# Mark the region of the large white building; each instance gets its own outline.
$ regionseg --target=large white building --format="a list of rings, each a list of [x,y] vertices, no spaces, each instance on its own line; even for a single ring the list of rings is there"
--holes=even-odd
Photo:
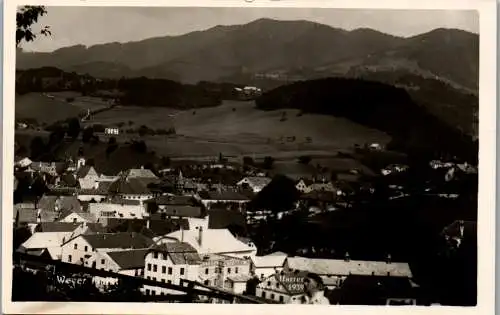
[[[145,261],[144,278],[151,280],[172,284],[180,285],[182,279],[197,281],[199,268],[201,262],[201,258],[195,249],[187,243],[181,242],[172,242],[156,245],[151,247],[145,256]],[[145,295],[160,295],[181,293],[174,290],[146,285],[143,287]]]
[[[251,272],[261,280],[283,270],[284,266],[287,256],[285,253],[280,252],[276,252],[271,254],[263,256],[258,256],[252,257],[253,267]]]

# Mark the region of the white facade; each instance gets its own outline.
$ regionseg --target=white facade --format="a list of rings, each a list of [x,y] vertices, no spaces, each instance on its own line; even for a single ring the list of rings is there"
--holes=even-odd
[[[118,135],[119,133],[119,128],[105,128],[105,134],[112,135]]]
[[[151,280],[173,284],[180,285],[181,279],[196,281],[198,274],[198,264],[177,264],[170,258],[168,254],[160,252],[151,252],[146,255],[145,259],[144,278]],[[180,292],[174,290],[146,285],[143,288],[145,294],[150,295],[179,294]]]
[[[112,218],[135,219],[141,219],[147,215],[145,207],[142,203],[138,202],[137,204],[126,204],[110,203],[107,202],[103,203],[89,203],[89,211],[92,215],[98,219],[103,218]]]
[[[253,267],[253,274],[261,280],[269,277],[277,272],[281,272],[284,268],[285,261],[287,257],[287,255],[283,253],[268,254],[270,255],[252,257]]]
[[[61,252],[62,257],[61,260],[63,262],[75,264],[80,265],[85,265],[85,260],[91,259],[93,255],[95,255],[96,250],[81,236],[72,239],[62,245]]]

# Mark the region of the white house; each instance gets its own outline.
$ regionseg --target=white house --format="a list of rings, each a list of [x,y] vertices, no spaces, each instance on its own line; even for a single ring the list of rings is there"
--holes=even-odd
[[[211,254],[217,254],[242,258],[255,256],[257,251],[256,246],[252,243],[245,243],[238,239],[227,229],[209,229],[209,219],[208,216],[203,219],[199,219],[189,218],[189,230],[183,230],[183,229],[167,234],[167,236],[189,244],[195,248],[200,255]]]
[[[241,180],[237,183],[237,186],[242,187],[248,186],[254,193],[258,193],[259,192],[271,182],[271,178],[267,177],[260,177],[254,176],[256,177],[246,177]]]
[[[311,180],[307,179],[301,179],[297,182],[296,187],[296,189],[301,192],[304,193],[308,193],[312,191],[311,187],[310,187],[313,183]]]
[[[120,197],[124,199],[145,201],[153,198],[155,196],[153,194],[147,186],[149,182],[147,178],[146,180],[142,179],[143,178],[126,177],[123,175],[119,179],[111,183],[108,189],[109,193]],[[155,179],[148,179],[153,180]]]
[[[72,232],[65,231],[63,232],[36,232],[27,240],[20,246],[19,250],[25,253],[37,255],[42,253],[43,251],[47,251],[50,256],[52,260],[61,260],[62,251],[61,247],[65,239],[68,239]]]
[[[113,128],[107,127],[109,128],[105,128],[105,134],[110,135],[118,135],[119,133],[119,128]]]
[[[284,266],[287,256],[287,254],[280,252],[277,252],[263,256],[256,256],[252,257],[253,267],[252,273],[256,276],[261,280],[283,270]]]
[[[128,250],[107,251],[109,252],[99,251],[94,253],[93,257],[86,261],[85,262],[86,267],[91,267],[130,276],[143,277],[144,273],[145,257],[149,249],[126,249]],[[117,278],[94,277],[94,282],[99,288],[104,289],[107,285],[111,285],[117,282]]]
[[[256,296],[265,299],[284,304],[290,303],[292,299],[294,299],[300,296],[304,293],[304,278],[306,274],[305,272],[291,273],[280,272],[269,276],[256,286]]]
[[[144,278],[151,280],[167,283],[179,285],[182,279],[196,281],[198,276],[198,268],[201,261],[200,257],[195,249],[187,243],[181,242],[171,242],[153,246],[149,249],[145,257],[144,264],[145,262]],[[144,293],[147,295],[159,295],[180,293],[176,291],[169,289],[146,285],[144,285]]]
[[[140,249],[147,248],[153,244],[152,240],[141,234],[132,232],[133,233],[126,232],[122,233],[110,233],[88,234],[83,234],[70,239],[62,244],[62,261],[64,262],[82,265],[90,265],[94,267],[93,263],[95,262],[95,253],[98,251],[108,252],[106,251],[114,251],[126,249]],[[95,266],[97,268],[97,261]]]
[[[99,203],[89,203],[89,213],[93,215],[98,220],[102,218],[112,218],[135,219],[141,219],[147,216],[146,210],[144,204],[139,200],[130,200],[118,198],[112,200]]]
[[[247,282],[251,279],[252,279],[252,276],[248,275],[240,274],[242,275],[236,275],[228,276],[227,279],[224,284],[224,289],[228,290],[236,294],[243,294],[246,290],[247,286]]]
[[[85,165],[84,165],[77,169],[76,177],[78,180],[80,188],[85,189],[96,189],[97,187],[97,181],[98,181],[100,177],[98,173],[96,171],[93,166]]]
[[[212,254],[201,255],[202,262],[199,268],[198,281],[207,286],[239,290],[240,284],[238,284],[242,277],[248,280],[251,278],[251,260],[247,258],[231,257],[232,256]],[[229,287],[227,282],[231,277],[232,279],[231,283],[236,286]]]

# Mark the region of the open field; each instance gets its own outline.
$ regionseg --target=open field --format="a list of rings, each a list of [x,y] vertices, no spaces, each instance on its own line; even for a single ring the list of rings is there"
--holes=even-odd
[[[251,155],[257,158],[269,155],[287,159],[306,154],[310,155],[329,156],[335,155],[337,151],[349,150],[353,145],[373,142],[386,143],[391,139],[380,131],[370,129],[345,119],[322,115],[303,115],[299,117],[297,110],[286,110],[286,121],[280,121],[283,111],[262,111],[255,108],[253,102],[225,101],[221,106],[208,108],[179,111],[163,108],[119,107],[95,116],[89,123],[116,124],[120,122],[125,123],[125,129],[143,125],[153,129],[167,129],[175,126],[177,136],[156,135],[143,137],[149,147],[160,154],[176,157],[192,157],[217,156],[222,152],[225,156],[239,158],[245,155]],[[136,135],[121,135],[116,139],[123,141],[139,137]]]
[[[77,117],[80,113],[84,112],[89,108],[93,110],[105,107],[106,104],[98,99],[78,96],[80,93],[70,92],[59,92],[57,93],[49,93],[46,95],[39,93],[31,93],[23,95],[16,95],[15,104],[15,111],[16,119],[34,118],[40,123],[50,124],[60,120],[63,120],[68,118]],[[72,103],[68,103],[65,99],[71,97],[75,99]]]
[[[217,158],[220,152],[231,161],[241,161],[243,156],[249,156],[258,161],[269,155],[277,160],[294,161],[301,155],[310,155],[314,164],[319,163],[332,169],[349,169],[359,167],[359,163],[354,159],[338,159],[337,152],[352,151],[354,144],[363,144],[373,142],[384,144],[389,141],[390,137],[379,131],[362,126],[343,118],[312,114],[298,115],[298,110],[263,111],[256,109],[253,102],[227,101],[217,107],[179,111],[167,108],[124,106],[119,106],[108,111],[97,114],[88,123],[99,123],[107,125],[125,124],[121,129],[136,128],[144,125],[152,129],[167,129],[175,126],[177,135],[157,135],[140,137],[136,134],[122,134],[115,136],[120,144],[133,140],[145,140],[149,150],[155,151],[157,155],[168,156],[176,160],[181,159],[204,160]],[[76,105],[65,103],[64,99],[75,95],[59,93],[55,98],[44,97],[40,94],[29,94],[19,99],[20,108],[16,108],[16,112],[27,112],[28,105],[34,108],[37,120],[53,118],[53,121],[73,116],[81,110]],[[99,133],[100,141],[106,143],[109,137]],[[29,137],[24,131],[19,131],[15,137]],[[41,110],[36,104],[52,108],[49,110]],[[28,131],[30,138],[35,136],[36,131]],[[23,143],[29,147],[28,139],[23,139]],[[283,112],[286,112],[286,119],[282,119]],[[96,107],[96,103],[88,102]],[[71,146],[78,147],[77,143]]]

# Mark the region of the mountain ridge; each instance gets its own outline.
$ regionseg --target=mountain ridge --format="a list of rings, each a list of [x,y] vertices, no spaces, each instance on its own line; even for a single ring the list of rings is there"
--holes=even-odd
[[[442,28],[410,37],[400,37],[366,28],[360,28],[349,31],[315,22],[300,20],[282,21],[264,18],[240,25],[218,25],[205,30],[192,32],[177,36],[165,36],[124,43],[108,43],[89,46],[79,45],[61,48],[49,53],[29,53],[18,51],[18,68],[23,69],[53,66],[69,71],[76,70],[94,75],[114,78],[124,76],[131,77],[146,76],[178,80],[188,83],[194,83],[205,80],[214,81],[240,73],[281,72],[286,73],[292,67],[314,70],[324,64],[337,65],[343,60],[351,60],[353,65],[346,68],[346,72],[352,67],[368,62],[377,63],[372,54],[379,56],[383,63],[390,62],[393,55],[409,64],[415,64],[425,72],[429,72],[467,88],[478,89],[478,60],[479,56],[478,35],[463,30]],[[128,68],[132,71],[103,71],[91,65],[95,62],[115,63],[115,68]],[[462,60],[470,64],[465,67],[456,64]]]

